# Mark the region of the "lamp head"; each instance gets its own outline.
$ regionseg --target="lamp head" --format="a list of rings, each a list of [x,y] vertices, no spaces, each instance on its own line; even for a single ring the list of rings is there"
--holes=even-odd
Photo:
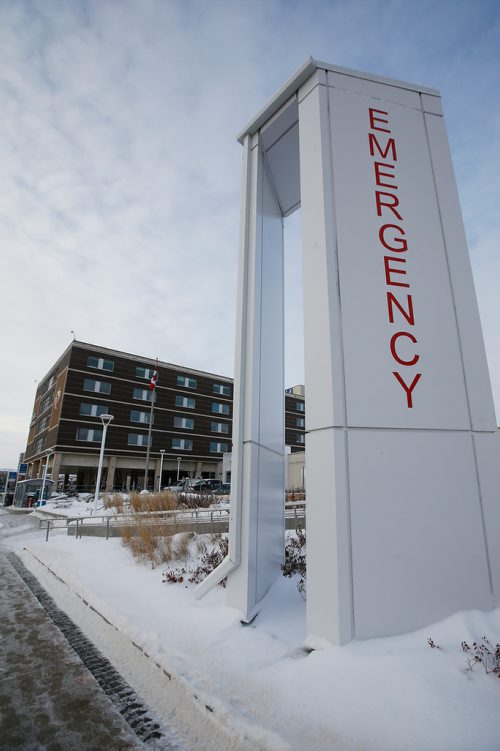
[[[109,424],[114,418],[114,416],[110,414],[105,413],[100,415],[100,418],[104,426],[105,425],[109,425]]]

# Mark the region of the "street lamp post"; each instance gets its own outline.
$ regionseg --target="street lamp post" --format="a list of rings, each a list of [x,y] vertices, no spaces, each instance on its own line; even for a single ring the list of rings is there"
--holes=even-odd
[[[41,506],[42,504],[45,488],[46,483],[49,460],[53,453],[52,451],[48,451],[46,458],[46,461],[44,471],[40,497],[38,501],[38,505]]]
[[[179,483],[180,467],[180,465],[182,457],[177,457],[177,484]]]
[[[106,434],[107,428],[109,424],[114,418],[114,416],[109,414],[104,414],[100,415],[103,426],[103,430],[99,460],[95,494],[94,503],[94,511],[97,512],[99,491],[101,478]]]
[[[163,461],[164,459],[165,449],[161,449],[160,452],[161,456],[160,465],[160,473],[158,485],[158,492],[162,491],[161,490],[162,476]]]

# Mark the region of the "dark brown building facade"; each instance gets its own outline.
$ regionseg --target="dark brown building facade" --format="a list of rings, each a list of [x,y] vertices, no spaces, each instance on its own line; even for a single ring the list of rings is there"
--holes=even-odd
[[[95,485],[103,428],[100,414],[114,415],[105,437],[103,484],[107,489],[127,490],[143,488],[152,398],[155,393],[149,457],[148,487],[166,486],[183,477],[222,477],[222,456],[231,451],[232,435],[233,383],[230,378],[162,362],[158,362],[158,377],[155,392],[149,387],[156,364],[154,360],[74,340],[38,385],[25,455],[30,477],[41,476],[50,451],[48,470],[54,480],[60,479],[60,485],[66,485],[70,475],[75,475],[78,490],[91,490]],[[294,451],[304,449],[304,397],[295,389],[285,394],[285,441]]]

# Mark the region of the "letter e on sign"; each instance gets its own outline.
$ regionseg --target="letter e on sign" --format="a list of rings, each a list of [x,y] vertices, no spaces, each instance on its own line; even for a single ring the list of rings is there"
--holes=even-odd
[[[378,117],[377,115],[384,115],[388,116],[388,112],[379,110],[373,108],[369,108],[369,112],[370,128],[373,130],[390,133],[390,129],[378,127],[375,123],[379,122],[388,125],[388,119]]]

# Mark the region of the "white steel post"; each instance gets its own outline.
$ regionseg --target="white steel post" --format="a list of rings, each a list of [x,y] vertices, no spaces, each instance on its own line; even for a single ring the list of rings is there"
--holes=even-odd
[[[232,501],[230,527],[230,555],[240,563],[229,575],[227,587],[227,603],[241,611],[243,621],[250,621],[258,611],[260,602],[279,574],[283,557],[284,527],[284,382],[283,217],[265,164],[264,151],[260,135],[245,138],[245,179],[247,189],[242,204],[242,233],[240,242],[239,305],[237,325],[233,427]]]
[[[162,478],[162,473],[163,463],[164,459],[165,449],[160,449],[160,453],[161,457],[160,462],[160,473],[158,483],[158,492],[162,491],[161,490]]]
[[[109,424],[114,418],[114,416],[109,414],[103,414],[99,416],[103,425],[103,432],[101,441],[101,445],[99,459],[95,493],[94,504],[94,510],[97,514],[98,506],[98,500],[100,485],[102,471],[104,452],[106,433]]]

